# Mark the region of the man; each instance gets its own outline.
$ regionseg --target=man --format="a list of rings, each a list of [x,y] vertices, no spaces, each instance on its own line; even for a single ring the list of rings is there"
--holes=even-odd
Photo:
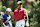
[[[26,26],[29,26],[28,19],[28,15],[26,9],[22,8],[22,3],[23,2],[19,1],[17,3],[18,7],[19,8],[15,10],[12,18],[10,20],[6,21],[6,23],[11,20],[13,19],[13,17],[16,17],[16,23],[15,27],[24,27],[25,25],[25,17],[27,21],[26,24]]]
[[[5,21],[9,20],[11,18],[10,13],[11,13],[11,9],[9,8],[6,9],[6,13],[7,14],[3,15],[2,21],[1,19],[1,24],[5,27],[12,27],[11,20],[9,21],[7,22],[9,23],[5,23]]]

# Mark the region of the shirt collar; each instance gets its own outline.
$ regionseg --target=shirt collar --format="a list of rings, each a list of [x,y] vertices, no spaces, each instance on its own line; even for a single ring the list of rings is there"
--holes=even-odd
[[[22,10],[20,9],[22,8],[18,9],[18,10]]]
[[[17,10],[20,10],[22,9],[22,7],[19,9]]]

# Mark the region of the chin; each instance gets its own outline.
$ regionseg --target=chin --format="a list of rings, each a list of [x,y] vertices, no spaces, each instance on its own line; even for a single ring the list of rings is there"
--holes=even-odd
[[[10,14],[9,13],[9,15],[10,15]]]

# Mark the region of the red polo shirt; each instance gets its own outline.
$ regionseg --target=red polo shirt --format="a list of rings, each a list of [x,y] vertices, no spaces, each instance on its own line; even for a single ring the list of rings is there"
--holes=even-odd
[[[25,17],[24,17],[27,12],[26,9],[22,8],[15,10],[13,16],[15,15],[16,17],[16,21],[23,20],[21,19],[25,19]]]

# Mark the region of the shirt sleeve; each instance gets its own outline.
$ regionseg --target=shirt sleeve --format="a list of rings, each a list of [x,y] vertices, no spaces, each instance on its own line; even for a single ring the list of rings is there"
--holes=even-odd
[[[24,11],[24,15],[28,15],[27,11],[25,9]]]
[[[4,15],[2,19],[3,21],[4,19]]]
[[[4,20],[4,18],[1,19]]]
[[[24,10],[24,14],[27,19],[28,17],[28,15],[27,10]]]
[[[5,20],[6,16],[3,16],[2,20]]]

